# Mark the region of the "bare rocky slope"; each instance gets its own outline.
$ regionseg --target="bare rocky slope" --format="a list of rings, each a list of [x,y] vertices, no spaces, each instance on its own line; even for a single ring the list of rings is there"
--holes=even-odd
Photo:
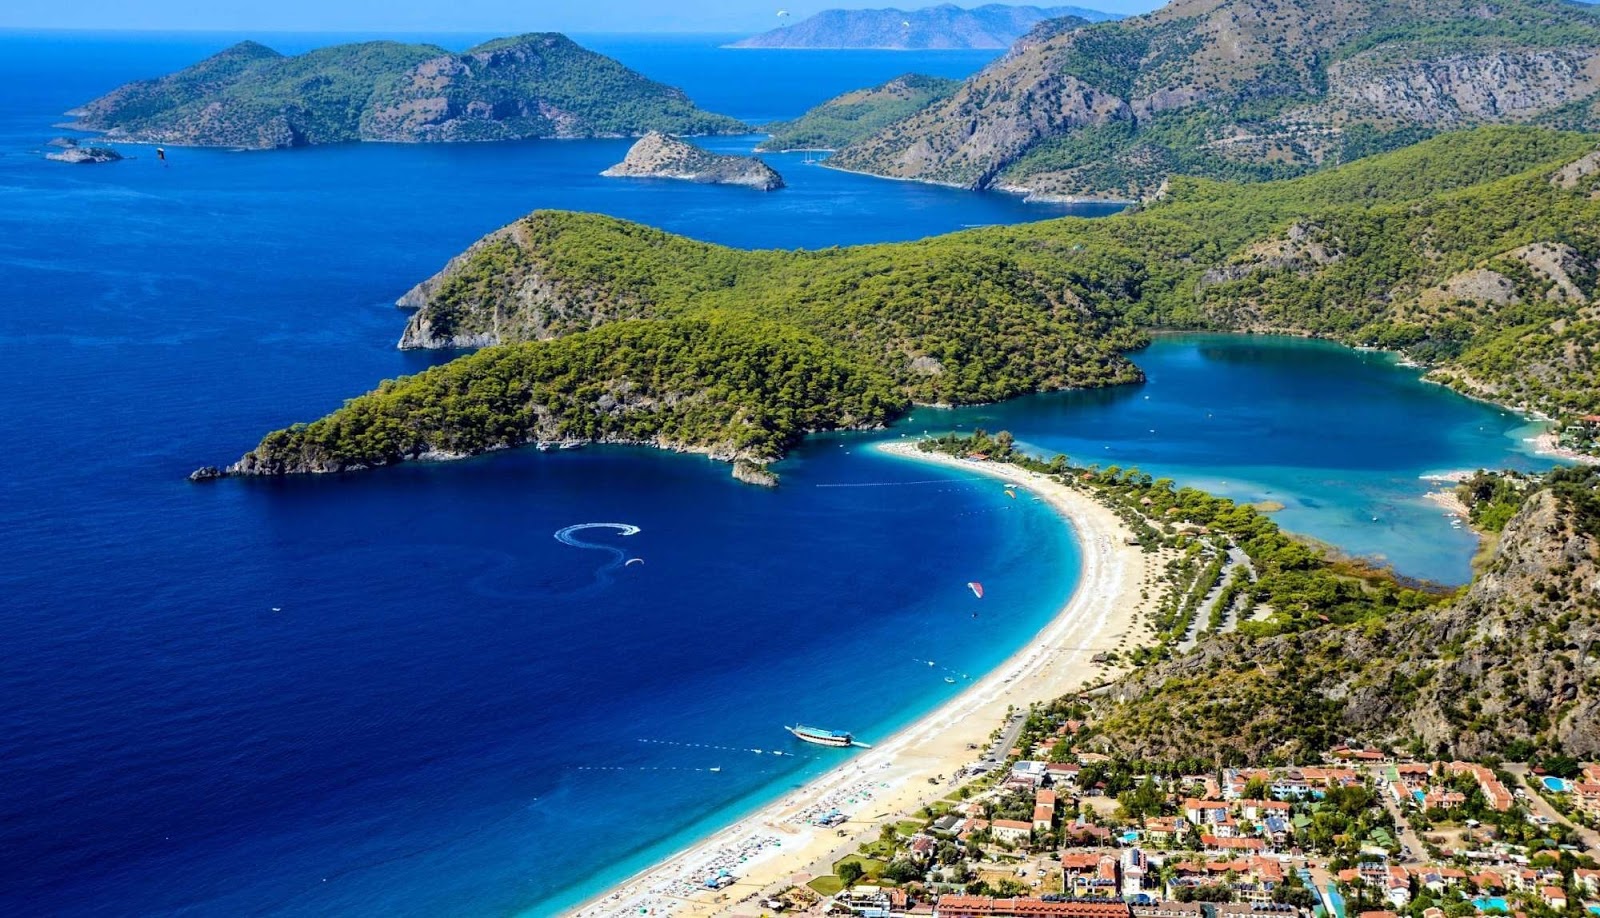
[[[608,177],[633,177],[674,179],[706,184],[730,184],[770,191],[784,187],[783,179],[776,171],[756,157],[715,154],[680,139],[652,131],[637,141],[630,149],[622,162],[605,170],[601,174]]]
[[[1089,27],[1069,20],[1043,23],[999,60],[971,78],[955,94],[840,151],[829,164],[846,169],[974,188],[995,187],[1043,196],[1136,199],[1152,194],[1173,173],[1252,179],[1279,177],[1409,142],[1439,131],[1484,123],[1541,122],[1583,130],[1593,126],[1600,93],[1600,17],[1586,7],[1557,0],[1513,0],[1492,4],[1469,0],[1177,0],[1154,13]]]

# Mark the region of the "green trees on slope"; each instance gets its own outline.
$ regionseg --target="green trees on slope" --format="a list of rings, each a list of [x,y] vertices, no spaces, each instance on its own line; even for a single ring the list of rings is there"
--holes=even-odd
[[[1124,214],[1095,220],[1073,218],[975,230],[913,242],[815,251],[746,251],[711,245],[605,216],[538,212],[483,240],[427,286],[420,315],[442,336],[530,343],[525,351],[571,362],[613,324],[698,322],[724,329],[765,327],[822,363],[872,381],[878,411],[850,405],[841,415],[887,420],[901,404],[993,401],[1036,390],[1112,385],[1141,378],[1123,354],[1144,344],[1147,328],[1201,328],[1317,334],[1351,343],[1397,347],[1434,364],[1439,378],[1483,395],[1555,411],[1600,408],[1600,380],[1590,368],[1600,329],[1589,305],[1600,279],[1600,198],[1582,183],[1567,188],[1550,177],[1593,146],[1592,138],[1526,128],[1490,128],[1456,134],[1303,178],[1242,186],[1195,179],[1177,180],[1163,200]],[[401,457],[419,445],[466,452],[516,441],[513,431],[448,432],[430,420],[425,438],[394,436],[355,448],[328,440],[321,448],[345,467]],[[840,393],[829,385],[742,390],[788,412],[794,431],[835,423],[827,401]],[[705,448],[725,434],[727,448],[775,456],[788,441],[780,435],[752,444],[721,414],[712,421],[651,420]],[[550,416],[615,435],[615,418],[601,425],[586,399],[610,394],[594,389],[547,404],[544,415],[515,416],[539,427],[521,432],[523,440],[548,435]],[[1447,281],[1465,271],[1491,272],[1507,285],[1500,303],[1451,293]],[[1569,264],[1570,276],[1559,281],[1549,274],[1551,257]],[[744,334],[727,343],[743,357],[757,339]],[[474,373],[496,364],[482,353],[464,360]],[[595,370],[601,380],[629,369],[614,361]],[[691,378],[657,360],[653,372]],[[670,350],[657,357],[687,360],[693,351]],[[543,372],[542,364],[518,363],[521,372]],[[1542,262],[1523,247],[1542,245]],[[390,400],[391,417],[408,402]]]
[[[366,468],[430,454],[465,455],[536,441],[591,440],[652,443],[673,448],[710,449],[759,460],[777,457],[808,430],[880,425],[905,408],[905,401],[881,375],[842,360],[816,338],[770,323],[710,319],[615,323],[587,334],[557,340],[492,348],[407,378],[386,382],[323,419],[271,433],[241,461],[240,471],[257,474]]]

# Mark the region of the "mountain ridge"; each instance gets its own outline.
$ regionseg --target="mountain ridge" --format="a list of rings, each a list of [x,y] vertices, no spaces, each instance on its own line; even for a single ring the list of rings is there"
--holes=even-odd
[[[1069,16],[1085,23],[1119,18],[1100,11],[1078,7],[1043,7],[992,3],[967,9],[947,3],[913,10],[887,9],[834,9],[822,11],[796,23],[725,45],[729,48],[804,49],[811,50],[956,50],[1005,48],[1039,22]]]
[[[1486,123],[1545,122],[1579,130],[1600,127],[1600,14],[1564,0],[1512,0],[1493,6],[1460,0],[1180,0],[1149,14],[1097,25],[1045,21],[949,97],[837,152],[829,165],[855,171],[974,188],[994,188],[1058,197],[1136,199],[1153,194],[1172,173],[1245,180],[1283,178],[1408,143],[1442,131]]]

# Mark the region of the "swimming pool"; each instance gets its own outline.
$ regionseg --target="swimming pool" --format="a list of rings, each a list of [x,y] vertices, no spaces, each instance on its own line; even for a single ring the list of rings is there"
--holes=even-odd
[[[1510,910],[1506,899],[1502,897],[1482,897],[1472,900],[1472,904],[1481,912],[1497,912],[1509,914]]]
[[[1545,788],[1556,793],[1566,793],[1569,789],[1569,782],[1561,778],[1552,776],[1546,776],[1542,778],[1542,782]]]

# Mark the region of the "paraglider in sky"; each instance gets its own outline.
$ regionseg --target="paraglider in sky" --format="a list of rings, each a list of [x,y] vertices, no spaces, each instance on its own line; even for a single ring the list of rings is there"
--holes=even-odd
[[[165,163],[166,159],[165,149],[161,147],[157,147],[155,152],[159,161]]]
[[[977,598],[981,599],[984,595],[984,589],[981,583],[977,582],[969,582],[967,585]]]
[[[1015,500],[1017,495],[1013,489],[1008,488],[1004,492],[1009,498]]]
[[[781,18],[787,17],[790,15],[788,11],[783,9],[778,10],[776,15]]]
[[[624,566],[630,566],[636,563],[640,564],[644,563],[642,558],[635,557],[627,560]]]

